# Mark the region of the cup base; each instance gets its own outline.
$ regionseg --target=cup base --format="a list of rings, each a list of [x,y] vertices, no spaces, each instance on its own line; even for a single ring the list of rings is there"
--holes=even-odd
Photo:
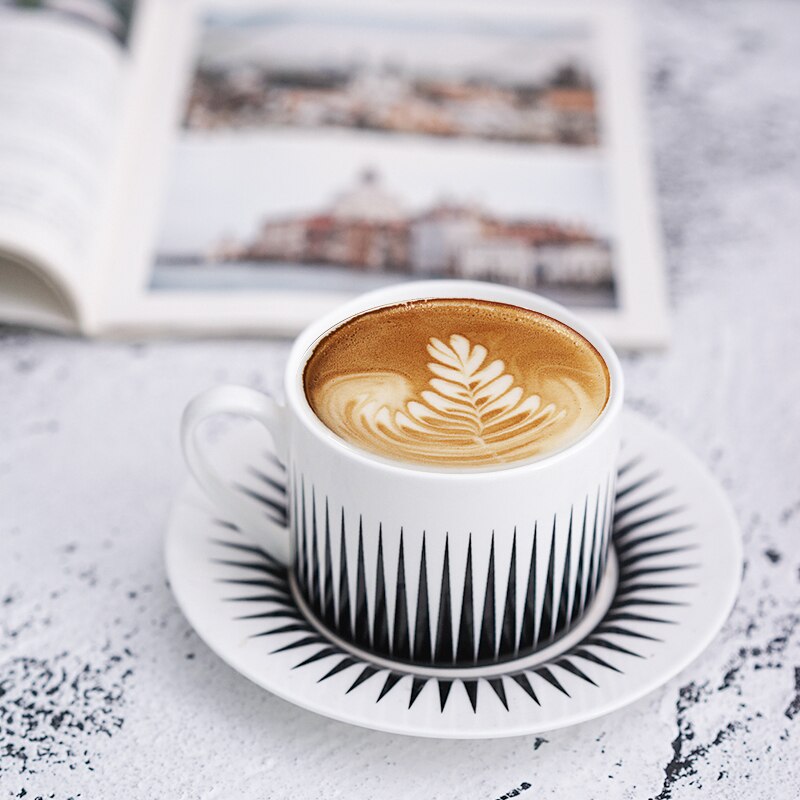
[[[490,662],[464,666],[447,665],[439,666],[392,659],[356,645],[340,637],[318,618],[305,600],[293,574],[289,574],[289,586],[294,603],[307,622],[329,641],[362,662],[371,663],[377,668],[410,675],[448,679],[490,678],[497,675],[506,675],[517,670],[523,672],[551,661],[585,639],[588,634],[602,621],[613,601],[617,587],[619,574],[617,558],[613,545],[609,549],[606,568],[593,600],[579,620],[566,631],[533,650],[522,654],[499,658]]]

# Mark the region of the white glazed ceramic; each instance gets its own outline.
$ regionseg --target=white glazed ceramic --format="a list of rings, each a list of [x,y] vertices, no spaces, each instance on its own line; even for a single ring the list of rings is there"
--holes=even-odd
[[[593,605],[569,634],[534,654],[491,665],[469,668],[421,667],[380,657],[348,644],[317,623],[294,591],[288,570],[257,547],[201,495],[194,482],[187,483],[174,506],[166,538],[166,563],[170,585],[186,617],[207,645],[236,670],[260,686],[303,708],[349,723],[394,733],[447,738],[492,738],[537,733],[581,722],[616,710],[658,687],[695,659],[721,627],[735,599],[741,571],[741,546],[737,524],[723,491],[706,470],[679,442],[628,410],[622,418],[623,436],[609,569]],[[211,453],[253,511],[266,508],[279,519],[286,513],[285,470],[257,437],[245,429],[216,443]]]
[[[306,612],[339,638],[377,656],[432,667],[474,667],[538,651],[567,633],[590,608],[607,569],[624,382],[616,354],[599,334],[561,306],[527,292],[489,284],[443,281],[404,284],[364,295],[306,329],[292,348],[285,374],[286,406],[253,390],[229,385],[212,389],[189,404],[183,421],[183,440],[188,465],[224,517],[234,522],[279,563],[291,564],[293,590]],[[610,395],[606,407],[590,429],[575,443],[549,456],[486,469],[442,469],[384,459],[350,445],[326,428],[309,407],[303,388],[303,368],[316,343],[330,328],[363,311],[404,301],[433,297],[477,298],[529,308],[561,320],[587,338],[603,356],[610,373]],[[243,414],[261,421],[272,434],[277,455],[288,471],[288,529],[263,510],[258,513],[202,453],[193,432],[200,421],[221,411]]]

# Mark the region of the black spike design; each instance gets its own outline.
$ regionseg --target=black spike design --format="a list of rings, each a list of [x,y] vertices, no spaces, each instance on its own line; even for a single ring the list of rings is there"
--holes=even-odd
[[[508,676],[511,680],[517,683],[523,690],[537,705],[541,705],[536,694],[531,685],[529,679],[525,673],[521,673],[517,674],[513,674]]]
[[[668,495],[673,491],[669,488],[658,492],[642,500],[633,503],[623,508],[616,508],[614,516],[616,525],[618,525],[629,516],[639,510],[646,507]]]
[[[590,678],[577,666],[569,659],[561,659],[555,663],[558,666],[573,674],[594,686],[598,686],[596,682]]]
[[[528,582],[518,648],[518,652],[529,650],[534,646],[536,633],[535,626],[535,604],[537,580],[536,575],[538,526],[534,525],[532,549],[528,574]]]
[[[298,579],[303,590],[307,593],[308,587],[308,548],[307,544],[308,538],[306,519],[305,481],[301,477],[301,485],[300,496],[301,510],[299,534],[300,569],[298,573]]]
[[[366,665],[358,676],[347,690],[348,694],[370,678],[378,672],[377,668],[370,665]]]
[[[377,675],[382,679],[374,701],[379,702],[399,685],[407,686],[409,710],[419,703],[428,682],[437,682],[436,705],[443,714],[450,703],[466,703],[477,713],[478,705],[493,702],[506,709],[522,701],[544,704],[557,694],[570,697],[570,681],[596,687],[608,676],[625,672],[626,659],[644,657],[639,644],[662,645],[653,626],[667,634],[673,622],[669,610],[687,604],[674,592],[694,585],[684,577],[691,571],[690,549],[680,537],[691,529],[672,522],[680,507],[659,510],[670,489],[642,458],[634,458],[616,473],[626,483],[615,492],[613,476],[582,502],[583,516],[579,523],[571,514],[566,536],[567,557],[560,585],[555,586],[556,519],[549,549],[545,549],[535,524],[529,562],[522,567],[527,590],[519,631],[516,624],[516,576],[519,557],[517,529],[512,532],[511,566],[499,599],[503,604],[500,631],[495,630],[495,584],[497,565],[493,536],[485,582],[473,573],[472,536],[468,539],[465,578],[456,633],[452,626],[451,548],[446,537],[441,578],[437,582],[439,605],[432,642],[425,536],[420,551],[420,577],[413,631],[409,628],[404,538],[401,530],[397,557],[398,576],[393,618],[389,619],[386,601],[386,537],[379,527],[374,598],[367,596],[363,522],[359,520],[355,606],[351,607],[345,512],[342,508],[339,561],[331,548],[332,535],[327,499],[323,527],[318,526],[314,488],[308,513],[304,478],[295,476],[291,515],[298,539],[294,569],[297,582],[320,620],[345,640],[355,641],[398,664],[397,669],[350,650],[326,636],[296,603],[287,570],[276,560],[246,542],[236,526],[219,520],[219,535],[213,538],[220,583],[229,593],[222,599],[235,605],[234,623],[251,625],[251,638],[276,642],[265,653],[297,654],[290,667],[299,671],[316,669],[315,680],[340,687],[345,694],[366,689]],[[523,653],[559,637],[587,608],[604,572],[603,541],[612,535],[620,570],[613,602],[602,620],[580,642],[546,663],[521,671],[510,661],[508,673],[458,679],[452,669],[495,659],[497,653]],[[536,620],[537,577],[534,562],[545,553],[548,560],[543,609]],[[275,494],[282,494],[274,470],[250,472]],[[411,663],[413,641],[413,659],[433,666],[446,665],[450,671],[437,678],[435,671],[417,675]],[[626,505],[611,515],[611,501],[615,496]],[[464,693],[451,691],[454,682],[462,682]],[[475,588],[482,603],[475,609]],[[643,490],[647,499],[634,499]],[[369,622],[369,603],[374,614]]]
[[[517,533],[515,528],[513,533],[511,554],[503,618],[500,637],[499,652],[504,653],[515,653],[519,651],[515,648],[516,639],[515,633],[516,627],[516,545]]]
[[[570,512],[566,549],[557,616],[556,631],[562,631],[566,630],[569,619],[569,611],[570,597],[575,595],[572,591],[573,586],[571,580],[572,544],[573,508]]]
[[[376,565],[376,586],[373,630],[374,632],[372,645],[373,651],[383,655],[391,655],[388,629],[383,552],[383,535],[381,526],[378,533],[378,547]]]
[[[564,688],[548,667],[539,667],[533,671],[553,686],[559,691],[568,696],[570,695],[568,693]]]
[[[331,542],[329,512],[328,502],[326,498],[325,507],[325,556],[324,579],[324,592],[323,607],[321,617],[330,629],[336,630],[336,619],[334,603],[333,568],[331,549]]]
[[[556,522],[554,517],[552,537],[549,554],[548,565],[538,638],[536,642],[548,642],[552,637],[554,626],[552,611],[553,607],[554,576],[555,564],[556,532]]]
[[[350,603],[349,580],[347,562],[346,534],[344,510],[342,510],[341,519],[340,550],[339,604],[336,630],[343,638],[348,639],[353,638],[353,629]]]
[[[398,566],[393,643],[393,654],[396,659],[409,660],[411,652],[410,647],[408,617],[408,610],[406,592],[405,569],[403,532],[401,528],[399,545]]]
[[[418,663],[430,663],[432,659],[432,654],[428,597],[428,590],[425,534],[423,531],[420,564],[420,573],[413,644],[414,656],[414,661]]]
[[[594,584],[592,588],[593,594],[596,590],[604,574],[606,564],[607,550],[607,541],[611,519],[611,496],[609,484],[605,489],[602,504],[602,515],[601,530],[598,551],[598,568],[594,577]]]
[[[614,534],[615,540],[623,541],[629,535],[639,530],[644,526],[656,522],[667,519],[683,510],[680,507],[661,512],[640,520],[635,521],[620,527],[614,527]]]
[[[462,664],[473,662],[476,655],[474,645],[475,628],[474,621],[473,589],[472,552],[472,538],[471,533],[468,540],[464,587],[462,601],[457,649],[456,662]]]
[[[600,487],[598,487],[595,499],[595,508],[592,526],[591,547],[589,559],[589,572],[587,577],[586,604],[588,605],[593,589],[596,584],[597,567],[598,557],[598,550],[597,546],[598,542],[599,534],[598,526],[600,518]]]
[[[454,660],[451,617],[452,611],[451,607],[449,574],[450,570],[449,563],[449,535],[445,540],[445,546],[440,595],[440,602],[438,619],[434,660],[439,664],[452,664]]]
[[[496,656],[495,637],[495,604],[494,533],[492,533],[483,607],[483,615],[478,646],[478,662],[492,662]]]
[[[412,680],[412,684],[408,706],[409,710],[413,705],[422,690],[427,683],[427,679],[418,677],[414,677]]]
[[[263,450],[263,456],[266,462],[270,464],[280,472],[285,474],[286,470],[284,462],[271,450]]]
[[[258,562],[253,562],[225,559],[213,559],[214,563],[220,564],[228,566],[238,567],[245,570],[251,570],[257,572],[266,572],[265,564]]]
[[[487,678],[487,682],[493,690],[506,710],[509,710],[502,678]]]
[[[576,595],[573,601],[571,619],[571,623],[574,624],[584,612],[586,605],[586,584],[584,578],[584,570],[586,526],[588,511],[588,496],[584,505],[584,511],[579,549],[579,553],[575,584]],[[580,597],[577,596],[579,591]]]
[[[615,550],[618,555],[622,555],[632,549],[640,546],[645,543],[651,543],[658,540],[678,534],[687,532],[691,529],[688,525],[683,527],[675,528],[643,536],[638,537],[624,543],[615,541]]]
[[[241,484],[235,484],[235,487],[240,491],[263,506],[265,510],[265,516],[281,525],[286,525],[287,519],[287,509],[284,499],[278,500],[273,499],[263,493]]]
[[[649,474],[638,480],[630,484],[623,489],[616,492],[616,501],[618,502],[633,492],[644,486],[649,484],[659,476],[659,472],[655,472]],[[621,477],[624,473],[618,470],[618,475]]]
[[[360,647],[370,648],[370,639],[368,615],[366,581],[363,546],[363,530],[361,517],[359,520],[359,526],[357,560],[356,593],[355,626],[355,641]]]
[[[394,688],[394,686],[405,676],[390,671],[386,678],[386,680],[376,702],[379,701]],[[356,687],[354,685],[351,689]]]
[[[350,657],[346,657],[341,660],[317,681],[321,682],[330,678],[342,671],[357,663],[356,659]]]
[[[466,680],[462,681],[474,713],[477,712],[478,681],[474,680]]]
[[[622,477],[628,473],[631,469],[640,465],[643,459],[642,454],[637,456],[633,457],[618,467],[617,472],[618,477]]]
[[[616,485],[616,477],[613,472],[608,475],[607,492],[607,512],[604,517],[603,540],[603,547],[602,552],[603,556],[601,578],[605,573],[613,535]]]
[[[444,711],[452,685],[452,681],[448,680],[439,680],[440,711]]]
[[[316,504],[315,491],[312,486],[311,501],[311,518],[312,522],[311,527],[312,533],[310,547],[310,585],[307,593],[311,607],[318,616],[322,616],[321,612],[319,579],[320,579]]]
[[[298,531],[297,541],[293,557],[293,570],[299,585],[303,586],[303,576],[302,543],[299,533],[301,529],[299,511],[299,497],[300,493],[297,489],[297,478],[295,474],[292,481],[295,488],[292,492],[292,520],[293,530]]]
[[[293,619],[299,621],[305,620],[305,618],[293,605],[287,604],[285,607],[263,612],[253,614],[241,615],[234,617],[235,620],[244,620],[263,619],[282,618]]]
[[[310,655],[306,659],[295,665],[292,669],[296,669],[316,662],[327,658],[332,655],[340,655],[339,649],[335,647],[327,647]]]
[[[264,471],[255,467],[250,466],[247,471],[252,476],[275,491],[279,497],[286,498],[287,490],[285,475],[278,477],[274,477],[269,475]],[[285,468],[278,462],[281,472],[285,474]],[[286,510],[284,505],[284,511]]]

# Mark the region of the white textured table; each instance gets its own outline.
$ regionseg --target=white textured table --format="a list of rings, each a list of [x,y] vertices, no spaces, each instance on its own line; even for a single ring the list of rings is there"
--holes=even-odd
[[[212,655],[188,627],[166,587],[161,549],[168,504],[183,475],[175,425],[186,399],[205,387],[227,379],[274,390],[288,348],[285,342],[99,344],[6,330],[0,346],[0,797],[95,798],[472,798],[490,800],[527,781],[531,798],[684,798],[702,788],[705,797],[787,799],[800,796],[800,433],[798,343],[800,336],[800,3],[755,1],[741,5],[718,2],[644,4],[651,120],[674,306],[675,340],[667,353],[625,358],[631,404],[684,439],[728,488],[743,527],[747,561],[740,601],[721,635],[694,665],[650,697],[604,719],[549,735],[494,742],[423,741],[357,730],[299,710],[249,684]]]

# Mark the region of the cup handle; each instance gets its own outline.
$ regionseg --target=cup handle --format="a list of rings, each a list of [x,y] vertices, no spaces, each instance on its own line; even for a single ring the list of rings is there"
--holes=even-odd
[[[194,477],[212,501],[228,514],[234,522],[264,550],[284,564],[290,562],[290,539],[288,529],[265,515],[259,514],[233,486],[224,480],[202,452],[198,444],[196,433],[197,426],[205,419],[221,413],[231,413],[251,418],[261,423],[272,436],[278,458],[285,463],[288,449],[286,433],[286,410],[271,397],[253,389],[234,385],[223,385],[209,390],[195,397],[185,409],[181,422],[181,443],[185,459]]]

